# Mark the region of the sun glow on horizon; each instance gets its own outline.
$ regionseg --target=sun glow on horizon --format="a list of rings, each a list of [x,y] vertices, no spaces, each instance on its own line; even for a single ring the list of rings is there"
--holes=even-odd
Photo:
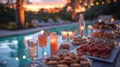
[[[65,2],[64,4],[60,3],[51,3],[47,4],[48,3],[44,4],[24,4],[24,8],[29,11],[33,11],[37,12],[42,8],[46,9],[55,8],[63,8],[65,6]]]

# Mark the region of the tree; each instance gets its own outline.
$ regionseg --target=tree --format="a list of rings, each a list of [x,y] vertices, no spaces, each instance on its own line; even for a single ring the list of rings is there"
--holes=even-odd
[[[7,7],[6,6],[8,5],[0,4],[0,24],[6,24],[10,22],[15,21],[15,17],[14,19],[15,16],[15,12],[14,9]]]
[[[70,1],[70,5],[72,8],[72,20],[75,21],[77,20],[77,13],[82,13],[89,9],[89,7],[90,9],[92,5],[94,0],[72,0],[68,0],[68,3]]]
[[[79,5],[79,0],[71,0],[71,5],[73,9],[72,14],[72,20],[75,21],[76,20],[76,16],[77,14],[76,10]]]
[[[18,29],[24,28],[24,22],[25,24],[24,15],[24,11],[23,4],[23,0],[16,0],[16,20]]]

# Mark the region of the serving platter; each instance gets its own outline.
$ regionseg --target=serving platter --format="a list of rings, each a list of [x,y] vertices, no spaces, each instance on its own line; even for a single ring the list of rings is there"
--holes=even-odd
[[[84,55],[85,56],[92,59],[102,61],[106,62],[113,63],[119,51],[120,47],[119,46],[115,46],[115,47],[109,57],[105,59],[103,58],[96,57],[92,56]],[[79,47],[76,48],[70,52],[76,52],[76,49]]]
[[[90,59],[87,57],[83,55],[84,56],[80,56],[86,58],[86,60],[89,64],[89,67],[92,67],[92,63],[91,59]],[[53,65],[46,63],[46,61],[40,63],[43,63],[41,64],[42,66],[45,65],[45,67],[54,67],[54,65]],[[63,62],[64,65],[65,63],[68,67],[72,67],[69,65],[75,62],[73,61],[76,59],[72,60],[73,62],[69,64]],[[56,67],[56,65],[60,64],[62,63],[59,63],[62,59],[60,59],[60,61],[57,60],[58,63],[57,64],[55,64],[55,66]],[[75,52],[71,52],[71,51],[65,54],[75,53]],[[61,57],[59,55],[55,55],[53,56],[58,56]],[[67,58],[68,56],[71,57],[69,55],[66,55]],[[50,56],[49,56],[45,58],[50,58]],[[76,62],[74,63],[78,63],[78,64],[80,63]],[[85,61],[84,59],[83,61]],[[75,55],[76,55],[77,54],[75,54]],[[64,54],[64,56],[65,56],[65,55]],[[55,62],[55,59],[54,60]],[[62,66],[61,65],[61,67],[62,67]],[[87,67],[88,67],[88,66],[87,65]]]

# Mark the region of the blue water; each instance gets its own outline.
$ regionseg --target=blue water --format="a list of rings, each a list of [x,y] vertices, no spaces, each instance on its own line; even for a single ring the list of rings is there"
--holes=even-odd
[[[0,67],[5,67],[3,66],[12,67],[22,67],[27,64],[31,62],[31,60],[28,56],[27,47],[27,43],[26,41],[30,39],[36,39],[37,41],[37,36],[39,32],[35,32],[33,33],[21,35],[12,36],[1,38],[0,39]],[[62,41],[60,34],[60,31],[64,30],[66,31],[71,30],[73,31],[78,28],[78,25],[71,25],[69,26],[64,26],[56,28],[53,28],[47,29],[51,32],[56,32],[58,36],[58,43],[59,45]],[[49,55],[50,51],[49,40],[48,38],[48,43],[45,49],[45,55]],[[41,54],[41,49],[42,48],[38,47],[38,57],[36,58],[40,58],[42,53]],[[87,35],[87,25],[86,28],[85,32]],[[5,63],[6,62],[8,63]]]

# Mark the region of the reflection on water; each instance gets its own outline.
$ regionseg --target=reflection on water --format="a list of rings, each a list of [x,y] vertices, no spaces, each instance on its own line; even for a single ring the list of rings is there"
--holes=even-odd
[[[15,36],[9,39],[8,39],[1,41],[0,42],[0,62],[1,64],[0,65],[3,66],[4,60],[5,60],[8,66],[9,67],[10,64],[10,67],[22,67],[26,64],[30,63],[31,62],[31,58],[30,60],[28,55],[27,48],[27,40],[31,39],[34,38],[32,39],[37,39],[37,33],[36,33],[32,35],[22,36],[16,36],[18,37]],[[49,48],[50,50],[49,45],[49,36],[48,39],[48,43],[46,48],[45,49],[44,55],[49,55],[50,51]],[[36,58],[40,58],[41,56],[41,54],[42,52],[40,47],[38,47],[38,57]],[[60,35],[59,37],[58,35],[59,41],[59,43],[62,42],[61,39]],[[13,64],[15,65],[12,65]]]
[[[31,62],[31,58],[30,60],[28,55],[27,48],[27,40],[32,39],[36,39],[37,41],[38,32],[36,33],[29,34],[23,35],[12,36],[10,37],[0,38],[0,67],[22,67],[27,64]],[[63,30],[73,30],[78,27],[74,26],[71,26],[69,27],[65,27],[50,29],[48,30],[51,32],[56,31],[59,35],[60,33],[60,31]],[[48,37],[48,42],[46,47],[45,50],[44,55],[49,55],[50,53],[50,48],[48,47],[50,47],[49,43],[49,39]],[[41,56],[42,54],[41,48],[39,47],[38,47],[38,58],[37,56],[38,60]],[[58,43],[60,44],[62,41],[61,36],[58,36]]]

